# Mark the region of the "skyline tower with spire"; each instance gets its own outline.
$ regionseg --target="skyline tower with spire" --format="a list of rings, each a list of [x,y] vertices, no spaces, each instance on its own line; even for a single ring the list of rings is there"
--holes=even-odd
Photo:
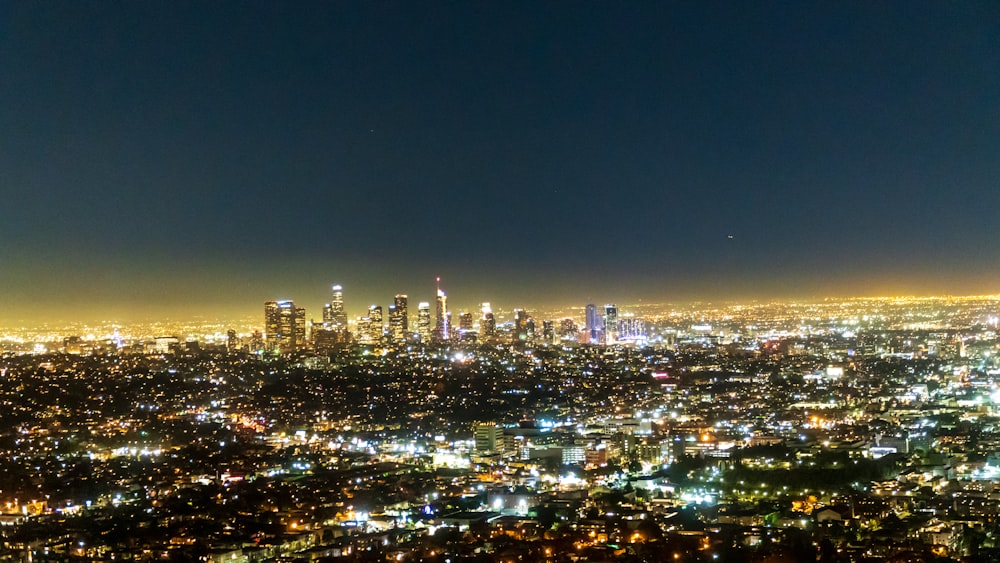
[[[446,293],[440,288],[440,277],[436,277],[436,314],[434,334],[435,340],[444,341],[450,339],[450,321],[449,312],[447,306],[447,298]]]

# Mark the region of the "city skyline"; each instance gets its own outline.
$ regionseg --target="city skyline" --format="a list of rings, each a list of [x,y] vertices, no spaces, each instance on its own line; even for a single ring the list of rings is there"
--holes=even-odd
[[[508,287],[501,291],[460,294],[454,299],[449,285],[441,286],[440,278],[435,278],[434,284],[415,292],[410,288],[382,291],[366,287],[356,288],[333,283],[341,298],[338,319],[344,319],[352,326],[375,306],[386,309],[386,316],[390,314],[396,298],[409,298],[414,306],[418,303],[433,303],[439,290],[447,294],[447,310],[457,326],[458,313],[473,313],[478,322],[481,307],[492,303],[500,314],[510,316],[520,309],[550,313],[554,311],[575,311],[575,315],[563,315],[585,322],[587,318],[586,306],[595,305],[603,312],[606,305],[628,308],[653,306],[682,308],[708,304],[800,303],[896,298],[917,299],[997,297],[1000,293],[970,291],[966,292],[896,291],[844,294],[785,294],[766,292],[747,294],[678,293],[660,298],[644,296],[625,286],[602,293],[580,291],[580,297],[539,298],[537,293],[527,292],[518,295],[517,288]],[[331,322],[331,284],[318,288],[313,287],[299,293],[275,292],[251,296],[251,300],[231,306],[180,308],[175,306],[159,309],[140,304],[141,313],[135,314],[136,302],[117,307],[102,303],[95,303],[89,313],[72,315],[65,312],[41,315],[38,310],[28,307],[19,319],[15,313],[19,310],[9,308],[0,315],[0,328],[57,326],[61,324],[126,324],[164,321],[175,322],[242,322],[259,317],[260,303],[273,302],[299,302],[308,322]],[[416,316],[411,316],[409,333],[415,331]],[[434,311],[431,322],[436,323],[437,315]],[[510,296],[498,299],[497,295]]]
[[[522,308],[492,336],[445,341],[430,339],[430,302],[418,303],[420,341],[367,334],[377,342],[348,342],[324,328],[310,347],[299,348],[303,320],[294,302],[265,303],[266,333],[215,326],[205,331],[22,332],[0,339],[0,389],[4,469],[0,517],[4,524],[3,557],[14,561],[135,559],[151,553],[173,560],[213,559],[248,563],[267,559],[352,558],[393,561],[506,560],[514,552],[526,560],[633,561],[994,561],[998,557],[1000,371],[998,297],[987,298],[887,299],[692,307],[633,324],[615,305],[589,306],[598,333],[616,319],[620,338],[590,340],[569,323],[538,323]],[[331,306],[323,322],[339,325],[340,306]],[[349,299],[348,287],[333,286],[332,302]],[[459,330],[471,330],[472,314],[459,316]]]
[[[11,2],[0,8],[0,127],[9,134],[0,137],[0,322],[211,317],[254,314],[262,301],[291,298],[319,316],[325,286],[338,279],[362,302],[387,302],[398,291],[432,303],[427,281],[440,275],[457,307],[472,310],[482,299],[526,308],[607,300],[615,302],[997,293],[999,242],[995,234],[1000,127],[1000,9],[995,3],[929,4],[700,4],[560,5],[351,4],[296,6],[176,3],[162,6]]]

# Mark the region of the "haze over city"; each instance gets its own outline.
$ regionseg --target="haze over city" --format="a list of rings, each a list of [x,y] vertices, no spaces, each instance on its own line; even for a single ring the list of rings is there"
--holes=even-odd
[[[1000,9],[996,3],[549,3],[316,3],[305,6],[180,2],[149,4],[7,2],[0,9],[0,197],[0,322],[254,315],[266,299],[293,298],[313,310],[322,304],[331,283],[343,283],[358,308],[400,292],[430,300],[435,276],[441,276],[458,307],[484,300],[531,307],[603,301],[788,298],[890,294],[995,294],[999,246],[995,211],[1000,200]]]

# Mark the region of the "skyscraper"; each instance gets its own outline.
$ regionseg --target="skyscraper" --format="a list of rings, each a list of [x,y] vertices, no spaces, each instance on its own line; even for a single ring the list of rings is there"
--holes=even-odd
[[[373,334],[371,317],[367,316],[363,317],[359,317],[356,322],[356,329],[359,343],[365,345],[376,344]]]
[[[489,302],[483,302],[481,306],[480,333],[480,339],[484,341],[494,337],[496,333],[496,324],[494,315]]]
[[[577,324],[570,318],[566,318],[561,321],[559,333],[560,338],[565,341],[576,341],[579,339],[578,328]]]
[[[281,317],[278,301],[269,301],[264,303],[265,325],[265,346],[269,351],[277,346],[277,342],[280,337],[281,331]],[[281,302],[284,303],[291,303],[289,302]]]
[[[332,286],[332,299],[330,305],[330,321],[334,326],[346,331],[348,324],[348,318],[344,306],[342,286],[338,284]],[[324,321],[327,321],[325,313],[324,315]]]
[[[306,313],[305,308],[296,306],[294,315],[293,328],[294,341],[293,346],[295,351],[299,351],[307,348],[308,344],[306,337]]]
[[[283,353],[292,353],[302,349],[306,346],[305,328],[306,322],[304,308],[295,307],[294,303],[288,299],[279,301],[269,301],[265,303],[265,334],[267,349],[272,352]]]
[[[227,330],[227,338],[226,349],[228,353],[234,353],[238,351],[240,344],[239,339],[235,330]]]
[[[418,316],[417,323],[418,335],[421,342],[426,344],[430,342],[432,337],[431,324],[430,304],[427,302],[419,302],[418,307]]]
[[[616,305],[612,304],[606,304],[605,309],[604,323],[605,341],[606,344],[613,344],[617,342],[619,329],[618,324],[618,309]]]
[[[255,330],[251,338],[249,346],[251,353],[259,355],[264,354],[266,346],[264,337],[259,330]]]
[[[394,299],[394,303],[389,308],[389,330],[392,341],[397,343],[404,342],[407,338],[408,328],[408,296],[403,294],[397,294]]]
[[[447,307],[447,298],[445,292],[441,289],[439,283],[441,278],[437,278],[438,285],[437,289],[436,306],[436,321],[434,335],[435,339],[441,341],[450,339],[450,322],[449,313]]]
[[[462,311],[459,315],[459,330],[472,330],[474,325],[474,317],[472,313],[466,311]]]
[[[543,340],[547,343],[554,343],[555,339],[555,333],[554,322],[551,320],[543,320],[543,327],[542,332]]]
[[[381,342],[384,330],[383,323],[383,310],[381,306],[375,305],[374,304],[369,307],[368,316],[370,321],[369,330],[369,340],[373,343],[377,343]]]
[[[526,311],[522,309],[515,309],[514,312],[515,317],[514,330],[514,339],[518,341],[525,341],[529,340],[528,331],[528,323],[529,317]]]
[[[474,318],[472,312],[461,312],[459,315],[459,331],[457,336],[461,340],[476,340],[476,334],[473,328]]]
[[[597,344],[603,342],[603,323],[598,315],[596,305],[592,304],[587,304],[585,311],[585,323],[586,341],[590,344]]]

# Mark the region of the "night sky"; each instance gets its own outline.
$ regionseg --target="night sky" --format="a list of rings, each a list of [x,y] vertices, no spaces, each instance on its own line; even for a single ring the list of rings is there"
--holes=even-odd
[[[489,299],[502,307],[645,301],[1000,292],[1000,3],[996,2],[223,2],[80,2],[68,1],[0,3],[0,322],[258,314],[267,299],[292,298],[316,317],[332,283],[343,283],[350,315],[403,291],[412,301],[431,300],[437,275],[458,308]]]

